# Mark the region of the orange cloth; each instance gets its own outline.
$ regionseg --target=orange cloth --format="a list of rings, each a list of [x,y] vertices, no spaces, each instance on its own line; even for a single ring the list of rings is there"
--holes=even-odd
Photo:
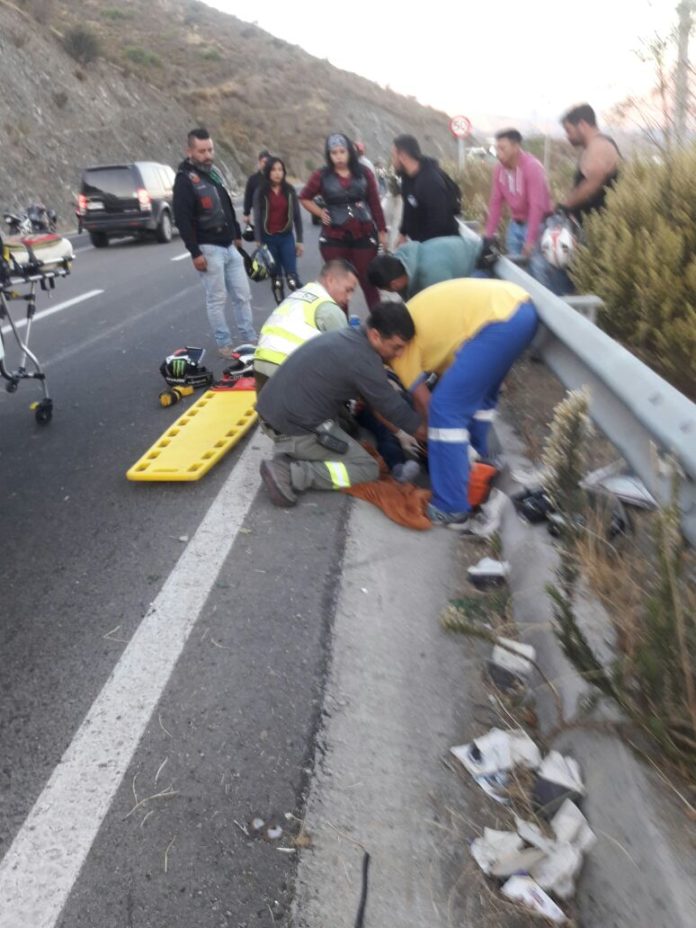
[[[433,525],[426,513],[432,492],[417,487],[412,484],[400,484],[389,475],[388,469],[379,455],[373,448],[363,445],[378,460],[380,467],[380,478],[376,481],[359,484],[345,489],[341,492],[367,501],[378,507],[393,521],[406,527],[418,530],[429,530]]]

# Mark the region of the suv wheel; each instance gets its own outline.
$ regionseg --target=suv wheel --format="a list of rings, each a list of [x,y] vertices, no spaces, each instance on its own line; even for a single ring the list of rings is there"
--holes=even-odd
[[[92,245],[96,248],[104,248],[108,246],[109,241],[106,233],[99,231],[90,231],[89,235]]]
[[[169,213],[167,210],[163,210],[156,232],[157,241],[161,243],[167,243],[171,241],[172,237],[172,221]]]

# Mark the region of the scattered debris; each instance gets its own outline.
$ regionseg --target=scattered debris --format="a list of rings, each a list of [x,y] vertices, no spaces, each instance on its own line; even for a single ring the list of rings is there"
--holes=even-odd
[[[512,876],[503,886],[501,891],[505,897],[513,901],[519,902],[529,910],[544,917],[555,924],[564,924],[567,920],[565,914],[541,888],[530,877]]]
[[[628,505],[643,509],[653,510],[657,508],[657,503],[644,484],[638,477],[632,474],[625,473],[626,465],[622,460],[618,460],[589,474],[581,483],[581,487],[589,492],[600,492],[614,497]]]
[[[528,522],[532,524],[537,524],[547,520],[550,514],[554,512],[553,504],[549,496],[542,488],[530,491],[526,489],[512,498],[513,505],[520,516]]]
[[[488,557],[484,557],[476,564],[468,568],[467,573],[469,579],[477,589],[485,590],[494,587],[502,586],[506,581],[509,574],[510,567],[508,561],[501,561]]]
[[[259,837],[267,841],[275,842],[281,839],[284,833],[284,829],[281,816],[273,815],[266,819],[260,816],[253,816],[247,827],[246,831],[250,837]]]
[[[496,863],[523,848],[523,841],[516,832],[495,830],[485,827],[483,836],[474,840],[471,845],[471,853],[482,871],[487,875],[491,875],[492,868]]]
[[[517,765],[536,770],[541,762],[541,755],[535,743],[521,728],[509,731],[493,728],[486,734],[467,744],[451,748],[451,752],[466,768],[485,792],[498,802],[504,803],[508,801],[504,793],[508,780],[509,771]]]
[[[526,688],[527,680],[533,669],[533,664],[536,660],[536,652],[533,646],[511,639],[499,638],[494,646],[492,654],[487,663],[487,667],[489,675],[494,684],[504,691],[509,691]]]
[[[585,794],[585,789],[582,779],[579,764],[573,758],[561,755],[558,751],[551,751],[544,759],[537,773],[534,784],[532,798],[535,807],[547,818],[559,810],[567,798],[575,803],[581,801]]]

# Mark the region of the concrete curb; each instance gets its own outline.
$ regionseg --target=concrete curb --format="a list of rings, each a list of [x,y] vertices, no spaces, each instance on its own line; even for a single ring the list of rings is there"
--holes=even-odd
[[[588,793],[583,809],[597,835],[597,844],[589,853],[578,889],[577,902],[581,924],[587,928],[688,928],[694,924],[696,905],[696,854],[693,837],[687,834],[685,814],[666,798],[667,787],[661,786],[618,736],[581,728],[564,730],[548,745],[575,757],[581,765]],[[552,580],[558,556],[544,525],[531,527],[519,519],[510,503],[504,511],[500,532],[504,555],[510,564],[510,586],[514,616],[522,640],[536,647],[539,666],[558,689],[566,720],[577,718],[578,699],[590,690],[566,659],[554,635],[551,603],[544,586]],[[601,639],[611,625],[600,604],[585,595],[577,609],[592,641],[603,651],[609,644]],[[556,705],[548,686],[540,678],[532,679],[541,733],[547,736],[557,723]],[[512,429],[499,420],[495,430],[509,469],[531,468]],[[503,489],[513,492],[521,488],[511,480]]]

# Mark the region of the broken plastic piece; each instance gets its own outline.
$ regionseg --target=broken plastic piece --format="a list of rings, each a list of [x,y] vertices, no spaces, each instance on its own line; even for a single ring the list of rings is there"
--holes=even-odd
[[[501,643],[495,645],[490,660],[497,665],[521,677],[529,676],[533,669],[532,661],[536,661],[536,652],[534,647],[516,640],[501,637],[497,640]]]
[[[592,472],[581,482],[581,486],[589,491],[598,490],[614,496],[625,504],[644,509],[655,509],[657,504],[654,498],[640,479],[632,474],[622,473],[626,466],[623,461],[616,461],[609,465]]]
[[[578,803],[585,794],[585,790],[579,766],[573,758],[564,756],[556,751],[551,751],[544,759],[537,773],[533,789],[532,799],[535,806],[547,818],[556,813],[567,799]]]
[[[543,489],[539,489],[531,491],[525,491],[513,497],[513,503],[519,515],[532,524],[536,524],[545,521],[554,510],[554,508],[550,498]]]
[[[486,734],[467,744],[451,748],[451,752],[461,761],[474,778],[486,777],[510,770],[518,764],[535,770],[541,762],[541,756],[538,748],[529,736],[521,729],[506,731],[494,728]]]
[[[529,910],[546,918],[556,924],[564,924],[567,920],[565,914],[541,888],[532,878],[523,876],[512,876],[503,886],[501,891],[505,897],[513,901],[519,902]]]
[[[486,589],[491,587],[500,586],[504,584],[509,574],[510,569],[508,561],[499,561],[488,557],[484,557],[476,564],[468,568],[467,573],[469,580],[479,589]]]
[[[472,855],[483,872],[487,875],[491,874],[491,868],[502,859],[507,857],[521,850],[523,846],[522,840],[516,832],[506,831],[484,828],[483,835],[472,842],[470,849]]]

